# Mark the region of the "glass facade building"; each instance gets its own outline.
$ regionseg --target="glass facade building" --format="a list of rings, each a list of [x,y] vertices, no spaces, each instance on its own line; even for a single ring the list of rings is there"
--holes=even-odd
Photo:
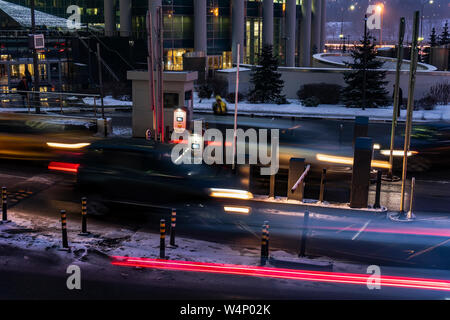
[[[273,25],[273,41],[274,53],[278,55],[282,64],[293,59],[286,59],[287,41],[294,42],[294,52],[290,48],[290,56],[295,55],[295,65],[302,65],[300,58],[300,53],[302,46],[300,34],[302,30],[301,22],[305,5],[312,7],[314,19],[314,11],[318,4],[325,8],[325,0],[186,0],[161,0],[163,15],[165,68],[169,70],[183,70],[183,55],[189,52],[196,51],[195,44],[196,36],[195,23],[197,18],[196,13],[196,7],[199,1],[206,1],[206,52],[209,68],[227,68],[232,66],[233,61],[232,49],[235,43],[233,39],[234,29],[239,25],[239,31],[243,33],[241,44],[242,48],[242,62],[250,64],[256,63],[258,54],[263,44],[264,21],[267,17],[264,12],[265,1],[270,2],[273,11],[270,15],[270,25]],[[36,9],[60,17],[68,18],[67,8],[72,5],[78,5],[81,9],[81,23],[85,25],[104,29],[106,16],[112,17],[111,31],[106,35],[119,36],[130,36],[136,41],[146,41],[146,15],[149,5],[149,0],[35,0]],[[244,21],[233,24],[233,7],[236,3],[243,12]],[[132,33],[127,35],[120,32],[122,21],[129,21],[127,24],[131,25]],[[287,17],[287,8],[291,8],[295,2],[295,9],[294,22]],[[6,0],[10,2],[29,7],[31,0]],[[131,18],[122,20],[121,12],[131,12]],[[286,37],[288,27],[297,36],[290,38]],[[105,12],[106,2],[110,3],[112,12]],[[125,5],[131,5],[131,11],[122,10]],[[322,20],[317,15],[316,19]]]

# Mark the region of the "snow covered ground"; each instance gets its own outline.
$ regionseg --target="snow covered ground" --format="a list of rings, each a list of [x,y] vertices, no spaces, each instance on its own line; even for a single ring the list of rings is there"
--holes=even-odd
[[[132,101],[128,101],[117,99],[115,99],[111,96],[107,96],[105,97],[104,98],[104,106],[132,106],[133,104],[133,102]],[[94,98],[84,98],[83,101],[86,105],[94,106]],[[98,108],[100,105],[100,99],[96,99],[96,104]]]
[[[341,105],[320,105],[317,107],[305,107],[297,100],[289,100],[290,104],[283,105],[271,104],[252,104],[245,101],[238,104],[238,114],[246,115],[265,116],[306,117],[352,119],[356,116],[367,116],[374,120],[391,120],[393,113],[393,107],[370,109],[363,110],[361,109],[347,108]],[[450,105],[440,105],[434,110],[424,110],[414,111],[414,120],[443,120],[447,121],[450,120]],[[194,97],[194,112],[205,112],[212,113],[212,104],[216,101],[213,99],[200,99],[195,92]],[[228,112],[230,114],[234,113],[234,104],[227,102]],[[400,121],[406,119],[406,110],[402,110]]]

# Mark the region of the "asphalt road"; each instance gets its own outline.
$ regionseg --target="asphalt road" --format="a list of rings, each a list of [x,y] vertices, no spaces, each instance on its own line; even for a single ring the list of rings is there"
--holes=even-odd
[[[448,225],[450,214],[449,196],[450,192],[450,169],[438,167],[417,176],[417,185],[414,208],[419,220],[413,224],[400,224],[389,221],[385,216],[369,214],[351,215],[320,209],[311,209],[310,230],[307,245],[307,254],[311,256],[326,256],[340,260],[387,266],[408,267],[412,275],[420,268],[429,270],[431,276],[436,272],[450,269]],[[394,298],[407,297],[410,293],[395,288],[378,296],[372,292],[360,292],[349,286],[307,289],[303,287],[271,291],[274,283],[257,279],[244,281],[238,276],[195,275],[181,278],[185,281],[171,287],[165,282],[148,287],[148,282],[140,283],[136,277],[137,284],[127,280],[125,284],[120,281],[121,292],[112,288],[116,285],[109,279],[97,279],[93,276],[88,285],[100,289],[82,293],[85,298],[107,297],[162,298],[180,297],[205,298],[317,298]],[[261,224],[269,220],[271,227],[271,249],[298,253],[303,228],[305,208],[289,205],[272,206],[265,203],[256,203],[250,216],[229,216],[203,208],[187,208],[178,213],[178,232],[181,236],[221,243],[240,248],[258,248],[260,243]],[[0,179],[3,186],[7,186],[11,196],[11,209],[18,208],[31,214],[37,219],[41,217],[57,218],[60,208],[67,208],[69,219],[79,219],[79,199],[83,196],[73,189],[73,179],[67,176],[49,173],[45,168],[3,161],[0,170]],[[90,217],[91,223],[101,226],[105,224],[134,228],[150,232],[157,232],[159,219],[164,215],[153,208],[124,207],[115,205],[107,215]],[[26,287],[30,282],[46,284],[50,287],[59,287],[64,276],[51,273],[42,275],[34,272],[34,268],[21,270],[4,268],[6,272],[0,278],[0,283],[9,288],[13,284],[19,284],[15,290],[6,291],[7,297],[53,297],[57,290],[45,295],[40,295],[40,284],[33,289]],[[388,183],[383,185],[382,204],[393,210],[397,209],[399,183]],[[159,272],[171,278],[177,278],[180,273],[174,272],[156,271],[149,273],[158,278]],[[318,121],[319,125],[330,130],[338,124],[332,121]],[[385,131],[387,124],[376,124],[370,128],[380,133]],[[352,130],[347,128],[344,141],[351,139]],[[296,125],[311,126],[311,121],[302,120]],[[433,298],[433,293],[423,296],[417,295],[414,297]],[[73,297],[70,293],[64,292],[61,297]],[[214,289],[214,285],[220,282],[221,290]],[[311,189],[309,193],[314,196],[315,190]],[[277,188],[284,189],[282,182]],[[331,132],[325,135],[336,137]],[[314,132],[318,128],[314,122]],[[333,194],[331,186],[328,193]]]

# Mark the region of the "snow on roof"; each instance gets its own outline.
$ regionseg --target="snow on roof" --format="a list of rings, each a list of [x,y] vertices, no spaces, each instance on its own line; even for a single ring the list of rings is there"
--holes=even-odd
[[[0,10],[4,11],[5,13],[24,27],[31,27],[31,9],[27,7],[11,3],[6,1],[0,0]],[[67,19],[62,18],[42,12],[42,11],[35,10],[35,17],[37,26],[55,27],[63,28],[67,28]]]

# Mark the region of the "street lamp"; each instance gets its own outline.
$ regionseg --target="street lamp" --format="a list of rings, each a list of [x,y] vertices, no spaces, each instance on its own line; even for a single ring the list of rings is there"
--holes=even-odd
[[[344,19],[345,11],[343,7],[341,8],[342,16],[341,27],[341,31],[339,37],[341,39],[345,39],[344,32]],[[356,8],[356,6],[352,4],[347,10],[354,11]],[[345,43],[344,46],[345,48]]]
[[[384,5],[381,3],[376,6],[376,11],[377,9],[378,14],[380,14],[381,21],[380,30],[380,45],[384,44],[383,43],[382,39],[383,35],[383,17]]]
[[[421,20],[420,24],[421,26],[420,36],[418,40],[421,41],[423,41],[424,40],[423,29],[424,11],[425,9],[425,5],[428,1],[428,4],[432,5],[435,2],[432,0],[423,0],[421,3]]]

